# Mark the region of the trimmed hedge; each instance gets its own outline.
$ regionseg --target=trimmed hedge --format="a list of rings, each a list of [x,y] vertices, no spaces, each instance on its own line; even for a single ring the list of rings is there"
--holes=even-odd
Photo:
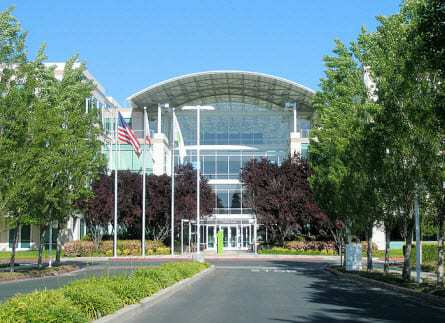
[[[337,254],[337,247],[334,241],[303,241],[298,240],[292,241],[285,242],[283,247],[264,248],[258,252],[263,254],[302,255],[333,255]],[[361,242],[362,248],[362,252],[366,252],[367,248],[367,241]],[[375,253],[378,249],[377,246],[374,242],[372,245],[372,249]]]
[[[285,242],[284,247],[290,250],[303,251],[320,251],[328,253],[335,253],[336,251],[336,247],[335,242],[331,241],[287,241],[289,242]]]
[[[148,296],[185,278],[190,277],[207,268],[207,264],[192,262],[181,262],[179,263],[167,263],[157,267],[138,269],[128,275],[110,276],[84,279],[76,281],[56,290],[35,292],[30,294],[16,295],[0,305],[0,322],[10,323],[39,322],[86,322],[97,319],[111,313],[128,304],[133,304]]]
[[[107,240],[101,242],[97,251],[94,244],[92,241],[86,241],[82,240],[80,241],[73,241],[67,242],[64,246],[64,255],[68,257],[102,256],[113,256],[113,241]],[[121,256],[141,256],[141,240],[119,240],[117,244],[117,253]],[[170,248],[166,247],[161,241],[146,240],[146,255],[163,255],[170,254]]]
[[[337,251],[333,250],[298,250],[286,248],[278,247],[274,247],[270,249],[264,249],[257,251],[261,254],[286,255],[335,255]]]

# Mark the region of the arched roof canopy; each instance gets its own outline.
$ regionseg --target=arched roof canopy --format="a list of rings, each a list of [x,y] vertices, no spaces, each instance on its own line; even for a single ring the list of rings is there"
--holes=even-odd
[[[224,101],[240,102],[253,104],[268,103],[277,107],[284,107],[287,102],[296,102],[299,108],[306,108],[311,110],[311,98],[314,94],[314,91],[304,86],[289,80],[278,77],[260,73],[240,71],[211,71],[207,72],[195,73],[173,78],[148,87],[128,97],[128,101],[131,108],[140,109],[144,107],[153,108],[162,103],[169,103],[170,106],[179,107],[183,105],[192,103],[199,104],[205,104],[209,102]]]

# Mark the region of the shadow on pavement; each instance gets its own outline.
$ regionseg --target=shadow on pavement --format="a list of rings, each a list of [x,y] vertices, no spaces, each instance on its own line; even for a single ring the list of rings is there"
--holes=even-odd
[[[293,318],[285,318],[281,317],[270,318],[271,321],[280,322],[310,322],[314,323],[335,322],[445,322],[445,308],[438,307],[422,303],[418,300],[395,292],[371,286],[342,279],[324,270],[325,265],[305,262],[281,261],[272,261],[274,266],[298,270],[298,275],[306,276],[310,282],[306,287],[309,291],[308,296],[304,300],[319,309],[307,315],[300,315]]]

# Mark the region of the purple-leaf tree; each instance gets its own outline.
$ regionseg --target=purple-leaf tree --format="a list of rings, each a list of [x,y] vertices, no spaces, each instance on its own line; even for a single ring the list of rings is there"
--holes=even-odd
[[[326,215],[320,210],[315,202],[314,197],[309,185],[308,178],[310,174],[307,161],[296,155],[286,160],[279,166],[266,159],[254,160],[247,162],[241,173],[241,178],[246,190],[247,204],[255,211],[259,223],[264,224],[272,233],[273,239],[283,244],[285,240],[290,238],[301,231],[306,225],[320,227],[327,219]]]

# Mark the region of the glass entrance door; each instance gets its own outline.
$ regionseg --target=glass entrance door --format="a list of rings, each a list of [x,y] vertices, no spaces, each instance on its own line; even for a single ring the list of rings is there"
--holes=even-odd
[[[232,249],[236,249],[237,247],[237,226],[230,226],[230,237],[229,235],[230,243],[230,248]]]
[[[223,231],[223,245],[224,249],[228,249],[229,245],[229,227],[227,226],[221,226],[221,228]]]
[[[248,226],[242,226],[242,247],[244,248],[248,248],[250,243],[250,225],[246,225]]]
[[[242,245],[238,242],[241,240],[240,234],[240,230],[238,226],[239,225],[222,225],[219,227],[223,232],[224,237],[223,240],[223,245],[225,250],[235,250],[239,249]]]
[[[215,238],[216,234],[216,228],[214,225],[211,225],[207,226],[207,249],[215,249],[216,247],[216,242]]]

